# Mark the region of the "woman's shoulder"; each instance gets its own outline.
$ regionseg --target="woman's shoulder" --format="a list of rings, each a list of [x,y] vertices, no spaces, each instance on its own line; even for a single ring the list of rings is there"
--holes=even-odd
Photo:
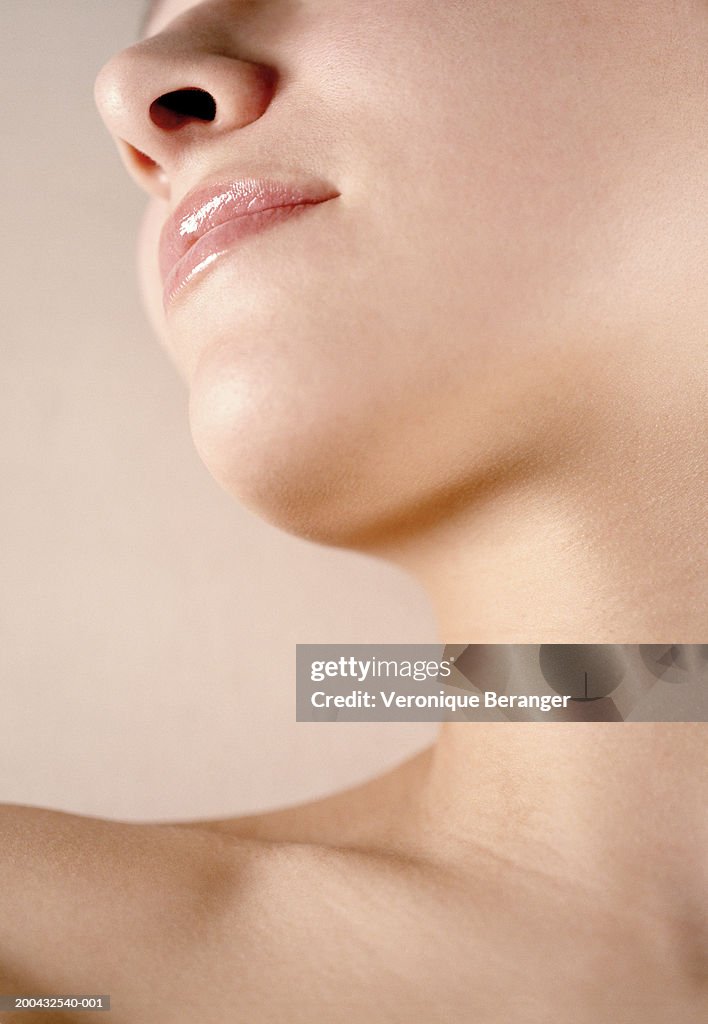
[[[269,859],[267,844],[164,824],[130,823],[21,805],[0,805],[0,993],[76,990],[106,994],[139,990],[150,964],[160,959],[181,969],[194,955],[196,942],[204,949],[224,932],[224,918],[232,918],[232,932],[238,923],[239,893],[243,893],[245,877],[254,877],[254,865],[262,872]],[[164,977],[165,993],[175,990],[176,978]]]
[[[188,978],[203,1021],[210,991],[257,1008],[281,998],[280,989],[267,983],[274,961],[295,977],[306,942],[314,978],[323,957],[334,975],[345,962],[359,922],[368,928],[370,899],[388,910],[380,925],[382,936],[399,920],[394,907],[400,902],[402,922],[409,897],[405,871],[399,871],[384,848],[401,783],[392,775],[327,798],[282,811],[218,820],[133,823],[18,805],[0,805],[0,994],[63,993],[109,994],[120,998],[121,1009],[110,1012],[115,1023],[149,1017],[153,1024],[194,1019],[174,1009],[174,997]]]
[[[122,1005],[143,1012],[148,1005],[152,1021],[183,1019],[162,1010],[180,989],[182,976],[193,977],[193,963],[201,963],[199,987],[217,984],[247,985],[247,958],[259,957],[288,956],[295,921],[311,917],[319,893],[336,891],[343,902],[358,896],[354,878],[368,871],[366,854],[316,838],[320,810],[230,819],[228,828],[217,828],[212,821],[131,823],[34,807],[0,804],[0,994],[75,992],[120,995]],[[122,1014],[111,1012],[111,1019],[123,1021]]]
[[[151,886],[163,887],[193,881],[196,867],[208,858],[212,864],[223,861],[226,867],[234,861],[234,843],[218,842],[216,837],[159,824],[130,822],[18,804],[0,804],[0,883],[6,891],[5,896],[14,891],[25,908],[28,885],[36,895],[54,892],[60,897],[70,898],[75,889],[93,887],[98,895],[110,895],[119,877],[125,896]]]
[[[148,1019],[154,1024],[176,1024],[197,1018],[205,1024],[225,1019],[321,1019],[324,1006],[336,1019],[343,986],[380,964],[382,987],[388,985],[390,951],[411,947],[419,923],[421,944],[445,909],[437,889],[380,841],[399,783],[385,783],[386,791],[359,789],[286,811],[226,820],[133,824],[36,808],[0,805],[0,994],[104,994],[112,996],[111,1020],[118,1024]],[[371,1019],[368,991],[362,990],[352,1021]],[[373,835],[363,827],[366,812],[380,821]],[[294,979],[298,979],[299,1015],[291,1013]],[[406,975],[403,959],[394,972]],[[27,1013],[18,1021],[32,1024]]]

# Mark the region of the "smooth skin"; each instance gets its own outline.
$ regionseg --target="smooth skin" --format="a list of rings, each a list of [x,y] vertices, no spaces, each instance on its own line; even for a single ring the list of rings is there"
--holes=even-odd
[[[12,807],[3,810],[0,952],[2,991],[110,993],[112,1022],[314,1022],[368,1024],[544,1024],[548,1021],[703,1024],[708,1013],[708,899],[705,729],[699,724],[592,725],[585,724],[446,726],[440,744],[372,783],[304,807],[236,820],[163,825],[133,825]],[[106,1020],[90,1012],[76,1016],[0,1015],[4,1021]]]
[[[130,173],[151,196],[141,236],[141,278],[151,321],[188,387],[195,446],[216,479],[239,501],[294,535],[390,558],[427,586],[446,643],[700,643],[706,619],[706,225],[708,8],[702,0],[522,0],[518,3],[318,0],[161,0],[141,42],[114,57],[97,78],[96,99]],[[135,825],[8,805],[0,811],[0,990],[111,993],[113,1024],[276,1021],[363,1024],[703,1023],[708,1017],[708,748],[703,724],[480,724],[446,724],[433,748],[365,786],[295,809],[225,821]],[[157,236],[165,218],[189,189],[220,176],[298,175],[323,176],[341,192],[336,201],[253,239],[218,262],[165,313],[156,263]],[[150,117],[151,104],[169,91],[192,86],[212,92],[218,117],[169,128]],[[2,1021],[49,1021],[53,1015],[0,1015]]]
[[[131,173],[151,197],[140,245],[143,287],[156,329],[186,381],[194,443],[212,474],[242,505],[297,536],[363,551],[394,562],[419,579],[431,597],[445,643],[571,643],[702,642],[707,615],[708,521],[705,515],[708,399],[707,187],[708,7],[704,0],[525,0],[513,3],[315,0],[252,2],[161,0],[146,40],[116,56],[97,78],[97,101]],[[167,215],[196,184],[230,176],[321,177],[341,193],[337,200],[250,241],[217,262],[165,317],[157,277],[157,235]],[[166,128],[149,116],[152,102],[172,89],[205,88],[216,100],[217,118]]]

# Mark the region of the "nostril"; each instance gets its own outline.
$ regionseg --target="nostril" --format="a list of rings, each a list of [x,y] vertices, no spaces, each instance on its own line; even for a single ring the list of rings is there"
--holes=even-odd
[[[169,183],[164,168],[144,152],[139,150],[124,139],[118,139],[119,149],[128,170],[141,186],[145,188],[152,194],[165,198],[169,198]]]
[[[129,147],[136,165],[140,168],[146,171],[151,172],[159,165],[146,154],[126,143]]]
[[[157,127],[167,130],[178,128],[187,122],[195,120],[207,122],[213,121],[216,116],[216,104],[211,94],[204,90],[193,88],[186,88],[167,93],[161,96],[150,105],[150,118]]]

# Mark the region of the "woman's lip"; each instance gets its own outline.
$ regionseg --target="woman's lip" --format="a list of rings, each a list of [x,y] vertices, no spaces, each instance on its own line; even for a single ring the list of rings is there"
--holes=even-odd
[[[159,260],[167,304],[186,282],[211,263],[236,241],[255,233],[308,207],[320,204],[338,196],[338,192],[323,184],[291,185],[266,180],[242,179],[199,188],[188,193],[165,223],[160,237]]]
[[[266,228],[327,200],[318,200],[306,203],[268,208],[254,213],[238,215],[209,230],[190,246],[184,255],[179,258],[166,275],[164,283],[163,302],[166,309],[187,284],[204,271],[237,242]]]

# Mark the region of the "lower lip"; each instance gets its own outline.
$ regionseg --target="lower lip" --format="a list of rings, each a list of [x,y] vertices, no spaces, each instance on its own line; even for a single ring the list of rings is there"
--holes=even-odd
[[[214,265],[224,254],[246,238],[261,232],[326,201],[313,202],[272,208],[251,214],[240,215],[213,228],[205,234],[179,259],[168,273],[164,283],[163,302],[166,310],[186,288]]]

